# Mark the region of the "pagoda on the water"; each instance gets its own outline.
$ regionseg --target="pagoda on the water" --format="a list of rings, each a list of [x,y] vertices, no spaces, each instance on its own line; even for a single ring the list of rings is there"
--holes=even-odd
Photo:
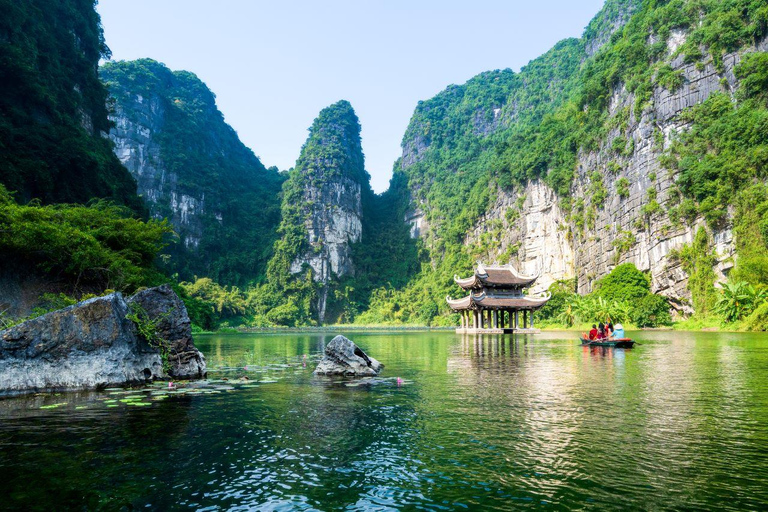
[[[510,264],[498,266],[486,266],[478,262],[473,275],[464,279],[454,276],[455,282],[464,290],[469,292],[469,296],[456,300],[447,297],[448,305],[460,314],[461,324],[456,332],[475,334],[533,333],[538,331],[534,326],[534,311],[542,307],[551,297],[550,293],[539,296],[524,295],[524,291],[535,283],[538,276],[527,276],[519,274]]]

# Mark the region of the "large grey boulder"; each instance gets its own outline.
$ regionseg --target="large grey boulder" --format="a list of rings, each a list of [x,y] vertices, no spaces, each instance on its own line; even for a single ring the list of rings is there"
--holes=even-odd
[[[378,375],[384,365],[364,353],[355,343],[343,336],[340,335],[333,338],[330,343],[326,346],[324,356],[313,373],[323,375],[339,375],[372,376]]]
[[[127,300],[129,306],[139,305],[150,318],[156,320],[156,330],[159,337],[167,343],[169,350],[169,358],[170,368],[168,372],[171,377],[184,379],[189,378],[202,378],[206,373],[206,363],[203,354],[194,346],[192,337],[191,322],[183,302],[167,284],[162,286],[149,289],[139,292]]]
[[[64,309],[49,313],[0,332],[0,393],[8,393],[43,390],[82,389],[143,382],[154,379],[167,377],[159,351],[139,335],[135,323],[127,318],[132,311],[128,303],[119,292],[107,296],[90,299]],[[176,377],[197,377],[205,374],[205,361],[192,345],[188,316],[183,304],[167,286],[141,292],[131,299],[142,304],[151,320],[157,321],[159,312],[164,315],[158,322],[158,333],[161,337],[170,336],[170,375]]]

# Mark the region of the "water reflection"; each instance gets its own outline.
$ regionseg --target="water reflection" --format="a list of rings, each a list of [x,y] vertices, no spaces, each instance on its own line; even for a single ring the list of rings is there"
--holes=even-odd
[[[137,508],[252,508],[331,509],[352,508],[505,509],[527,506],[642,508],[760,509],[768,505],[768,391],[763,381],[768,367],[768,349],[761,337],[653,332],[639,334],[641,345],[631,350],[579,347],[575,334],[550,333],[534,336],[460,336],[449,333],[365,333],[347,334],[386,366],[384,375],[412,383],[401,387],[385,382],[372,386],[346,387],[343,381],[312,376],[314,366],[331,334],[203,336],[198,341],[212,368],[212,376],[232,382],[247,376],[253,384],[215,394],[174,396],[145,408],[104,407],[97,392],[0,400],[0,493],[7,498],[4,508]],[[55,402],[67,401],[66,408],[40,409]]]

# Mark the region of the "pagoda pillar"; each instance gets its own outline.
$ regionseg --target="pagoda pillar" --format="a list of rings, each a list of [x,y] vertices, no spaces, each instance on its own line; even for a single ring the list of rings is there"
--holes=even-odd
[[[494,310],[492,311],[493,323],[493,327],[494,329],[498,329],[499,327],[499,319],[498,310]]]
[[[503,329],[504,329],[505,325],[505,310],[501,310],[499,311],[500,321],[500,328]]]
[[[519,312],[520,311],[516,310],[514,312],[514,329],[518,329],[519,327]]]
[[[528,312],[527,310],[523,310],[523,328],[527,328],[526,327],[528,323]]]

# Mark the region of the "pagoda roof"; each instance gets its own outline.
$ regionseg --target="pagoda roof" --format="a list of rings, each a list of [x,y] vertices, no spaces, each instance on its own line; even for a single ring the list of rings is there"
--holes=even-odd
[[[528,296],[515,296],[489,295],[484,292],[476,294],[471,290],[469,296],[459,299],[454,300],[449,297],[445,298],[448,304],[453,310],[480,309],[508,309],[527,310],[536,309],[544,305],[551,297],[551,293],[536,297]]]
[[[455,275],[454,280],[459,286],[466,290],[475,289],[475,290],[487,287],[496,288],[524,288],[532,285],[538,277],[538,275],[532,276],[523,275],[519,273],[513,268],[511,264],[491,266],[484,266],[482,263],[478,262],[473,275],[467,278],[462,279]]]

